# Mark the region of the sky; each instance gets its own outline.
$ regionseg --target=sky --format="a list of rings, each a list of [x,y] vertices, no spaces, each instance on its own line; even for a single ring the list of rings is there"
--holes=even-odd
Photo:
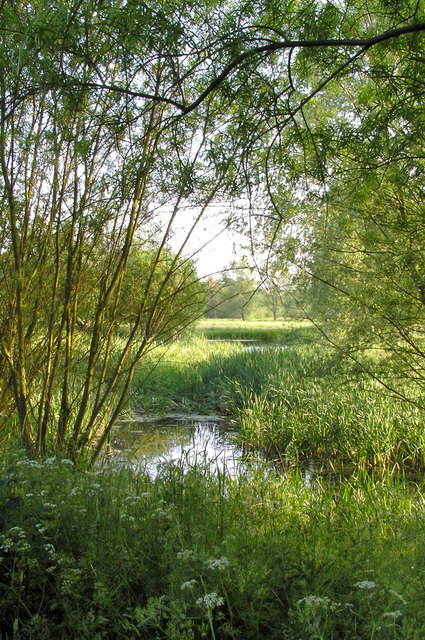
[[[225,218],[229,214],[221,204],[212,208],[198,224],[183,251],[185,256],[191,257],[195,260],[199,277],[214,276],[230,265],[231,261],[240,259],[246,252],[243,247],[246,240],[241,234],[226,228]],[[196,209],[189,209],[182,212],[178,223],[174,230],[174,234],[168,243],[173,251],[178,252],[186,237],[187,232],[196,214]]]

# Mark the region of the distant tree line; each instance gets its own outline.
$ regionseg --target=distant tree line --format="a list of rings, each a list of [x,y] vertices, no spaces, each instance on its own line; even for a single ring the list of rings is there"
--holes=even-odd
[[[254,277],[254,270],[245,259],[234,262],[217,277],[208,279],[205,284],[206,288],[206,307],[205,316],[209,318],[224,318],[245,320],[262,319],[271,319],[275,320],[285,317],[297,317],[301,313],[292,291],[285,291],[282,280],[274,280],[260,281]]]

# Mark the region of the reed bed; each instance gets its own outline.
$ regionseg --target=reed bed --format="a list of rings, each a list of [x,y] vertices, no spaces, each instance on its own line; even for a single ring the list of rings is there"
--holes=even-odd
[[[268,456],[293,464],[312,462],[339,464],[349,462],[363,467],[384,466],[393,470],[425,468],[425,433],[423,429],[424,411],[414,402],[402,401],[388,393],[357,366],[341,359],[323,344],[247,349],[236,343],[210,343],[198,337],[184,343],[175,344],[165,353],[161,362],[148,378],[139,383],[136,405],[143,411],[196,410],[219,412],[227,416],[238,432],[241,442],[249,449],[259,449]],[[377,356],[371,353],[371,365],[376,371],[383,366]]]

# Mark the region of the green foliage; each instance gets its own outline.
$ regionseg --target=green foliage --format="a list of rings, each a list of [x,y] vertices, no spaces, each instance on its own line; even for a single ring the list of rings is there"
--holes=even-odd
[[[278,114],[265,150],[246,160],[257,170],[260,164],[267,187],[270,218],[259,222],[250,232],[253,245],[273,255],[276,262],[291,272],[295,295],[310,318],[319,323],[333,345],[367,367],[367,349],[374,345],[387,354],[387,373],[380,378],[382,385],[397,393],[398,380],[408,380],[419,388],[410,397],[415,402],[424,385],[423,368],[424,275],[423,270],[424,235],[423,220],[423,80],[418,71],[419,52],[423,47],[423,35],[419,33],[363,49],[361,57],[356,57],[356,47],[343,50],[323,47],[319,52],[307,47],[293,55],[291,92],[293,128]],[[340,3],[337,9],[332,3],[297,3],[306,37],[330,37],[334,28],[346,38],[363,38],[383,28],[392,29],[397,11],[399,25],[423,18],[423,6],[419,3],[392,3],[376,1],[364,8],[362,3]],[[322,81],[312,82],[312,73]],[[315,87],[321,85],[321,92],[315,95]],[[278,75],[271,82],[278,87]],[[314,27],[308,24],[315,14]],[[269,258],[264,272],[270,271]],[[306,102],[299,111],[300,100]]]
[[[183,257],[185,246],[211,202],[245,203],[238,228],[249,231],[251,248],[265,255],[264,282],[280,273],[291,277],[294,264],[301,264],[308,279],[327,251],[326,217],[317,205],[317,195],[339,191],[339,178],[361,167],[362,211],[379,208],[374,224],[378,227],[388,184],[393,214],[399,210],[398,188],[407,212],[421,202],[422,62],[423,9],[420,3],[375,1],[369,3],[302,1],[275,3],[268,0],[195,3],[191,0],[168,2],[61,1],[4,3],[0,15],[0,140],[1,344],[3,429],[12,414],[27,450],[37,457],[49,449],[79,455],[102,426],[103,435],[93,455],[95,459],[126,399],[136,365],[160,338],[175,335],[199,312],[184,281],[194,273]],[[390,327],[396,338],[387,342],[401,375],[422,378],[421,343],[411,336],[422,319],[422,235],[394,223],[380,250],[385,253],[393,243],[397,250],[384,269],[371,248],[378,231],[355,210],[354,251],[368,254],[360,266],[365,282],[358,282],[347,294],[371,316],[383,317],[380,334]],[[253,282],[247,277],[224,282],[243,320],[251,302]],[[166,252],[167,243],[189,207],[197,216],[175,257]],[[130,296],[133,263],[140,259],[147,271],[142,297]],[[154,236],[158,252],[146,261],[132,254],[132,244]],[[277,317],[278,304],[263,291],[260,307]],[[400,300],[406,285],[411,304],[408,321],[402,316]],[[375,306],[370,304],[373,277],[383,283]],[[126,340],[115,350],[120,329],[120,322],[127,325]],[[334,216],[345,218],[337,201],[329,225],[335,234]],[[348,262],[349,284],[356,282],[356,265]],[[333,250],[346,252],[345,238],[338,237]],[[369,192],[382,182],[383,188],[377,202]],[[406,194],[407,179],[413,178],[415,192]],[[90,339],[82,339],[77,330],[89,327]],[[398,258],[404,266],[390,279]],[[407,345],[399,358],[397,338]],[[370,167],[375,174],[369,185],[367,177]],[[391,283],[398,292],[397,300],[392,297]],[[350,219],[354,203],[347,202]]]
[[[234,261],[229,269],[224,271],[219,278],[214,279],[210,278],[207,282],[207,286],[209,291],[208,301],[206,312],[206,317],[231,318],[238,318],[242,320],[252,316],[259,317],[259,286],[252,276],[252,270],[245,259],[238,262]]]
[[[156,309],[156,322],[155,339],[163,341],[176,337],[181,329],[190,324],[203,308],[205,301],[205,289],[198,276],[191,260],[176,259],[175,255],[171,251],[167,250],[162,253],[158,262],[157,249],[138,246],[136,242],[130,253],[128,263],[123,278],[122,288],[117,315],[118,323],[132,325],[141,312],[140,325],[141,334],[145,331],[152,309]]]
[[[423,519],[423,485],[403,485],[389,477],[375,478],[366,474],[348,477],[338,485],[315,480],[313,485],[295,471],[280,476],[257,468],[237,478],[221,474],[215,476],[200,468],[183,473],[180,464],[166,465],[154,482],[142,472],[102,467],[90,473],[74,467],[69,460],[52,458],[36,463],[19,455],[3,456],[0,495],[2,526],[0,533],[0,627],[3,637],[91,639],[147,638],[193,640],[201,637],[261,639],[340,638],[419,639],[424,632],[423,601],[425,560],[422,541]]]
[[[3,8],[0,17],[2,79],[0,123],[1,253],[0,265],[1,353],[1,425],[4,434],[11,428],[11,416],[18,421],[20,437],[31,455],[68,450],[71,457],[79,456],[101,428],[104,440],[125,402],[135,365],[158,340],[172,339],[200,314],[204,297],[191,262],[166,249],[174,219],[193,191],[207,200],[220,188],[223,171],[216,171],[214,184],[206,184],[207,163],[200,163],[209,124],[204,117],[204,134],[194,158],[189,124],[164,126],[166,106],[159,110],[155,93],[168,85],[172,71],[158,64],[167,48],[172,56],[184,36],[179,22],[186,9],[170,14],[167,7],[139,7],[138,3],[106,4],[95,1],[88,3],[18,3]],[[171,203],[172,212],[167,220],[156,221],[153,210]],[[152,27],[168,34],[166,38],[153,36]],[[139,90],[131,92],[131,84],[137,75]]]

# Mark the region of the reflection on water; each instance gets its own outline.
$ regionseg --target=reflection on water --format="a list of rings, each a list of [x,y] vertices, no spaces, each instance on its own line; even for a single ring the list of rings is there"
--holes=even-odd
[[[163,417],[155,416],[134,416],[130,419],[119,424],[114,428],[110,446],[104,457],[117,464],[145,471],[154,479],[165,462],[175,462],[185,471],[192,468],[208,469],[211,473],[224,472],[233,477],[240,473],[251,475],[254,471],[267,474],[284,474],[290,469],[283,459],[269,459],[264,452],[246,452],[236,441],[235,434],[220,416],[169,414]],[[355,465],[340,465],[336,468],[320,461],[315,461],[298,468],[305,486],[315,491],[319,486],[337,486],[341,479],[352,475],[356,470]]]
[[[130,422],[117,426],[114,430],[111,444],[110,457],[116,462],[144,468],[153,479],[158,474],[158,469],[164,462],[173,461],[179,461],[186,469],[197,466],[209,466],[212,471],[216,470],[225,471],[231,475],[235,474],[240,463],[242,455],[242,449],[235,441],[234,434],[216,421],[214,415],[212,418],[195,416],[188,416],[183,419],[170,418],[154,422],[148,418],[145,423],[140,417],[137,422]]]

